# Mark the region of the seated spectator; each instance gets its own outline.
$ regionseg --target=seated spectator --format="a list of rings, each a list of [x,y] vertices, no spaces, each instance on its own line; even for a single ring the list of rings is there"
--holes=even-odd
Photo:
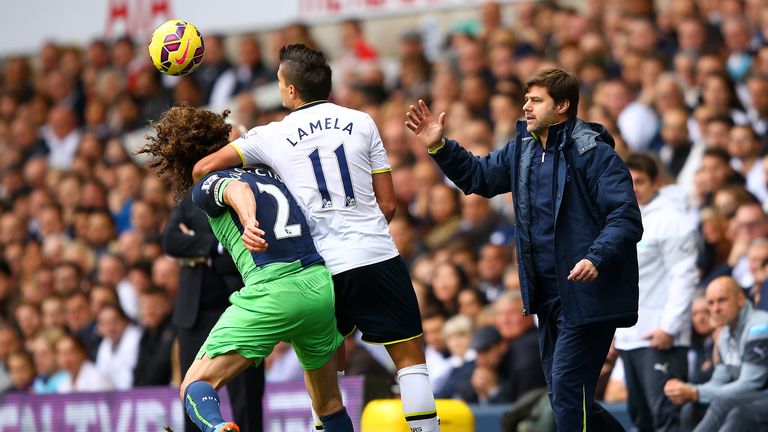
[[[468,317],[473,320],[476,318],[481,311],[488,303],[485,294],[477,288],[469,287],[461,290],[458,295],[459,310],[459,314]]]
[[[448,360],[451,369],[444,379],[439,382],[431,381],[436,397],[451,397],[450,394],[443,396],[445,389],[450,389],[457,378],[468,374],[468,368],[471,368],[476,358],[477,352],[470,348],[473,334],[473,324],[472,319],[467,316],[461,315],[457,315],[446,321],[443,327],[443,334],[450,356]]]
[[[450,262],[443,262],[436,267],[432,283],[432,288],[437,305],[446,317],[452,316],[458,313],[458,293],[466,286],[468,282],[466,274],[459,266]]]
[[[98,349],[95,362],[98,370],[114,384],[115,388],[119,390],[130,389],[133,385],[133,373],[137,363],[141,336],[139,328],[132,324],[124,313],[119,307],[112,305],[106,305],[99,312],[97,316],[97,323],[98,331],[103,337]]]
[[[48,329],[42,331],[38,336],[28,343],[31,351],[36,372],[33,383],[33,392],[36,394],[50,394],[55,392],[64,376],[63,374],[57,374],[59,368],[56,359],[56,344],[63,334],[63,331],[58,329]]]
[[[170,321],[171,304],[167,294],[162,288],[151,287],[141,292],[139,299],[140,323],[142,327],[142,333],[139,345],[138,359],[134,370],[133,381],[133,386],[168,385],[171,379],[171,356],[172,346],[176,337],[176,331]]]
[[[10,355],[7,364],[12,385],[10,390],[20,392],[33,393],[32,385],[35,378],[35,369],[32,356],[28,351],[20,350]]]
[[[42,330],[59,329],[64,329],[66,324],[66,310],[64,304],[63,298],[59,295],[55,293],[51,293],[43,299],[41,304],[42,322]]]
[[[502,294],[505,289],[503,282],[504,271],[510,261],[509,253],[506,247],[502,245],[487,243],[480,248],[480,254],[478,262],[478,272],[480,283],[478,287],[485,295],[488,301],[494,301]]]
[[[100,342],[102,337],[99,333],[96,327],[96,322],[91,311],[87,295],[82,290],[76,290],[71,292],[65,297],[66,319],[68,331],[77,336],[85,348],[89,358],[94,359]]]
[[[23,339],[29,339],[33,337],[38,333],[42,326],[42,320],[39,306],[29,302],[23,301],[15,306],[13,315],[21,333]]]
[[[674,379],[667,381],[664,387],[665,395],[675,404],[684,405],[681,414],[681,427],[687,430],[693,429],[708,410],[711,403],[723,398],[743,395],[750,392],[763,389],[768,377],[768,356],[764,355],[768,350],[768,312],[755,310],[747,300],[745,294],[734,278],[723,276],[712,281],[707,288],[706,295],[713,323],[717,326],[722,326],[717,344],[720,362],[715,367],[711,379],[703,384],[693,385]]]
[[[422,322],[424,342],[426,346],[424,350],[429,376],[429,380],[433,390],[436,390],[448,375],[451,369],[451,366],[448,359],[449,354],[446,346],[446,342],[443,336],[443,328],[446,321],[446,317],[437,307],[428,307],[422,313]]]
[[[60,382],[55,393],[90,392],[112,390],[114,387],[111,381],[102,374],[93,363],[87,357],[87,351],[80,339],[72,335],[64,335],[56,342],[56,361],[62,370],[53,379]]]
[[[502,338],[507,344],[507,353],[504,359],[510,369],[509,373],[510,379],[509,385],[510,397],[513,401],[525,393],[535,388],[546,387],[546,383],[540,360],[538,332],[534,324],[533,315],[523,315],[523,304],[520,292],[514,291],[505,291],[494,304],[496,312],[495,325]]]
[[[714,329],[711,323],[709,310],[706,296],[704,290],[697,290],[694,294],[691,306],[692,337],[688,355],[688,382],[694,384],[702,384],[706,382],[711,378],[714,365],[713,357],[714,347],[714,340],[713,335]]]
[[[22,340],[15,328],[8,324],[4,323],[0,323],[0,394],[12,386],[8,370],[8,360],[11,354],[21,349],[22,347]]]

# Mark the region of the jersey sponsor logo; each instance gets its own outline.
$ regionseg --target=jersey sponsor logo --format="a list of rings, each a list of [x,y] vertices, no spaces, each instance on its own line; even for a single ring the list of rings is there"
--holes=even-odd
[[[217,174],[213,174],[206,179],[202,185],[201,188],[202,191],[207,192],[209,191],[212,185],[215,180],[219,179],[219,177]]]
[[[340,130],[352,136],[353,124],[351,121],[342,127],[343,121],[341,124],[338,117],[334,118],[327,117],[323,119],[318,119],[313,122],[309,122],[305,128],[298,127],[296,135],[293,141],[290,137],[286,137],[286,139],[290,145],[295,146],[305,138],[317,132],[325,130]]]

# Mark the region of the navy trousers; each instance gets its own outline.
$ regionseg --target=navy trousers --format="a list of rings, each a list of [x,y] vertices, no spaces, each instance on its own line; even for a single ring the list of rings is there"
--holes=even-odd
[[[561,304],[559,297],[538,306],[540,355],[547,385],[549,397],[554,413],[558,431],[623,431],[621,424],[609,413],[594,401],[595,390],[601,369],[604,363],[616,329],[615,325],[608,323],[600,323],[581,326],[575,326],[567,322],[561,312]]]

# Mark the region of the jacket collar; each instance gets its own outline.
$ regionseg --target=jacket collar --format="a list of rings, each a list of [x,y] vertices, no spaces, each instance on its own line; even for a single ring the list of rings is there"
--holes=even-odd
[[[576,125],[583,122],[575,117],[572,117],[567,120],[549,127],[548,135],[549,139],[556,136],[554,143],[558,144],[558,150],[562,150],[568,143]],[[538,141],[538,137],[527,130],[527,124],[525,120],[519,120],[516,125],[517,136],[522,138],[531,137]]]

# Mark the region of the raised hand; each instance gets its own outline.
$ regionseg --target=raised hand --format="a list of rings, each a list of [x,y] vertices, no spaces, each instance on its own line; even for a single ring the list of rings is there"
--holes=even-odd
[[[410,111],[406,113],[407,120],[405,124],[416,136],[423,145],[428,148],[433,148],[439,145],[443,136],[443,132],[445,127],[445,112],[441,113],[436,121],[432,115],[426,104],[423,100],[418,100],[418,107],[410,104]]]

